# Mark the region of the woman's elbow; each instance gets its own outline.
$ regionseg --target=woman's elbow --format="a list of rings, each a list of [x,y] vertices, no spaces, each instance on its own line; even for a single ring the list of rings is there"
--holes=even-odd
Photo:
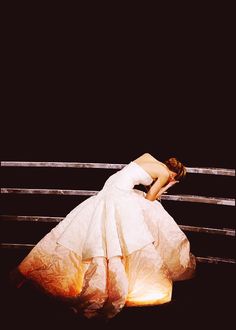
[[[145,197],[147,199],[150,201],[152,201],[156,200],[156,196],[152,194],[147,193]]]

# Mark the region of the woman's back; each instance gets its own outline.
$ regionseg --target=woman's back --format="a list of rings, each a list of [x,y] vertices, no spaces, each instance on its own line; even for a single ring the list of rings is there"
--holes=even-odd
[[[169,173],[168,169],[166,165],[155,158],[150,154],[148,153],[144,153],[144,154],[134,160],[134,162],[141,166],[141,167],[151,175],[153,179],[157,179],[158,177],[163,176],[169,177]]]

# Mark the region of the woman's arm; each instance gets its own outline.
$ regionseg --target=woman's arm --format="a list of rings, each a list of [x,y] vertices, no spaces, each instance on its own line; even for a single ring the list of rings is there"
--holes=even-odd
[[[166,191],[175,184],[179,182],[180,181],[176,181],[174,180],[170,182],[163,187],[161,188],[156,197],[156,199],[160,199],[159,198],[164,192],[168,192]]]
[[[151,187],[147,193],[145,197],[147,199],[151,201],[153,201],[157,199],[165,192],[171,187],[175,184],[179,182],[174,180],[164,185],[162,185],[161,180],[158,179]]]
[[[147,199],[151,201],[152,201],[156,200],[160,193],[163,194],[162,187],[163,189],[168,180],[168,175],[162,175],[156,180],[147,193],[145,197]]]

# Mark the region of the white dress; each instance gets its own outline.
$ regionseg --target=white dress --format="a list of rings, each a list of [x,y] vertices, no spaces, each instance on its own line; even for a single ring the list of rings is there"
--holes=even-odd
[[[136,162],[131,162],[125,167],[109,177],[101,191],[94,196],[88,198],[74,209],[34,247],[18,267],[21,274],[27,279],[31,280],[39,286],[47,293],[70,303],[73,309],[89,318],[98,315],[104,315],[109,318],[117,314],[124,306],[157,305],[171,301],[172,281],[188,279],[193,275],[196,265],[195,257],[190,253],[190,245],[188,239],[173,219],[158,201],[150,201],[145,198],[145,193],[133,187],[139,184],[148,185],[152,183],[152,177],[140,166]]]

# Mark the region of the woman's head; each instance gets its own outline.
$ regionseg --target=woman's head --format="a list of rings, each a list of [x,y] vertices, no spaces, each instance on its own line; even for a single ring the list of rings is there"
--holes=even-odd
[[[182,163],[175,158],[169,158],[169,159],[164,162],[164,163],[168,168],[168,169],[176,174],[174,178],[174,180],[179,181],[183,179],[185,177],[186,173],[186,169]]]

